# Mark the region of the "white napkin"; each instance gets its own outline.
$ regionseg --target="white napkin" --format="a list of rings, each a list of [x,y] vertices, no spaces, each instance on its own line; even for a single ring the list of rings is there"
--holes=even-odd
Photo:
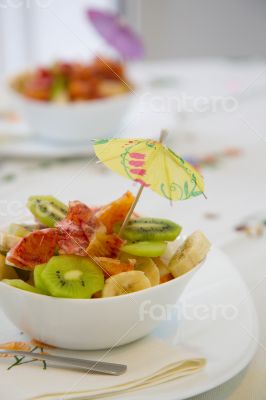
[[[104,351],[96,352],[82,352],[81,355],[73,351],[73,356],[91,359],[96,359],[109,362],[127,364],[128,368],[126,373],[120,376],[114,376],[90,374],[82,374],[73,381],[65,380],[63,388],[60,392],[40,394],[31,400],[49,400],[92,399],[118,394],[122,394],[134,390],[145,388],[183,377],[195,373],[203,368],[206,362],[204,358],[196,357],[180,347],[170,345],[156,338],[151,337],[147,337],[132,344],[111,350],[109,353]],[[72,355],[68,353],[68,357]]]

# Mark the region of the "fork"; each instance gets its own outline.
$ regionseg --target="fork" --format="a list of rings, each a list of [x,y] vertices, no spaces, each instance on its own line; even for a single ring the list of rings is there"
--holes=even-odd
[[[21,351],[11,350],[0,350],[0,354],[4,354],[28,357],[44,361],[49,361],[60,364],[74,367],[79,368],[88,372],[92,372],[96,373],[112,375],[120,375],[126,372],[127,368],[127,365],[113,363],[90,360],[74,358],[43,354],[38,353],[34,352]]]

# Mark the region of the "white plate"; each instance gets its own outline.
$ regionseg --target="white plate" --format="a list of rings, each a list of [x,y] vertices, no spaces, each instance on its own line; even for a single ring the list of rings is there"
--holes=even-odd
[[[88,143],[66,144],[58,143],[54,142],[50,142],[40,138],[32,136],[22,131],[20,132],[10,132],[5,135],[0,135],[0,156],[5,157],[16,157],[29,159],[30,158],[44,159],[65,158],[71,158],[84,156],[88,156],[90,144],[88,139]]]
[[[214,249],[205,265],[194,277],[182,297],[183,310],[187,310],[187,318],[182,318],[177,329],[176,317],[164,323],[154,334],[169,343],[182,345],[198,354],[202,354],[207,360],[207,365],[204,371],[189,377],[151,388],[126,395],[111,397],[126,400],[152,400],[161,398],[171,400],[182,400],[207,391],[225,382],[234,376],[247,366],[256,351],[258,339],[258,327],[256,313],[248,291],[242,280],[230,261],[221,251]],[[33,397],[35,388],[43,387],[43,393],[52,392],[59,392],[70,387],[73,382],[77,383],[77,373],[67,373],[67,379],[64,370],[49,368],[45,371],[30,364],[18,367],[6,372],[7,360],[0,360],[0,373],[2,377],[0,388],[0,398],[9,398],[13,400],[27,400]],[[0,314],[1,326],[0,341],[20,340],[24,337]],[[84,390],[84,380],[75,386],[75,390]],[[201,319],[192,318],[198,312]],[[139,362],[145,362],[145,357]]]

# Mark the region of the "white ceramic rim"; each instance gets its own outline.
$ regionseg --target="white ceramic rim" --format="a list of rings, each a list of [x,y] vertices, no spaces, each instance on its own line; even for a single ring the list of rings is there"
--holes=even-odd
[[[249,306],[252,311],[253,317],[254,329],[253,338],[250,339],[250,344],[249,351],[245,353],[242,360],[232,368],[229,372],[224,374],[220,377],[215,379],[211,384],[203,386],[200,390],[193,390],[181,399],[188,399],[193,396],[199,395],[207,392],[218,387],[233,378],[246,368],[252,360],[258,348],[259,344],[258,345],[259,331],[260,333],[257,313],[253,301],[249,298]],[[239,280],[241,280],[242,284],[246,287],[247,293],[249,293],[249,289],[238,271],[232,263],[231,267],[235,270],[238,275]]]
[[[259,346],[258,342],[260,329],[259,328],[259,323],[257,314],[253,300],[249,297],[247,297],[248,304],[253,316],[253,338],[250,338],[250,345],[240,361],[226,373],[224,373],[210,382],[198,383],[197,388],[193,388],[195,382],[191,381],[190,390],[188,389],[186,394],[182,394],[182,398],[178,396],[178,387],[170,389],[171,393],[167,391],[164,395],[164,400],[183,400],[206,393],[224,384],[236,376],[247,367],[252,360]],[[230,258],[218,249],[219,253],[227,258],[241,283],[246,288],[247,295],[249,294],[249,290],[241,275],[235,266],[231,261]],[[141,400],[145,400],[145,389],[138,391],[134,391],[135,398]],[[151,391],[156,389],[156,385],[155,387],[146,389],[148,395],[147,399],[151,399],[150,395],[156,393]],[[160,388],[167,387],[169,383],[162,383]],[[115,397],[120,400],[122,396]],[[129,400],[126,394],[125,400]],[[214,250],[218,250],[216,246]],[[188,379],[193,378],[193,375]]]

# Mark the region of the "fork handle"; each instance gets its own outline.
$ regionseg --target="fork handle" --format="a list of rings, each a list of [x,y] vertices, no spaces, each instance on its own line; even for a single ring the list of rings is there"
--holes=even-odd
[[[74,358],[43,354],[34,352],[19,351],[13,350],[4,350],[0,349],[0,354],[5,354],[21,356],[32,358],[45,361],[49,361],[57,363],[63,365],[79,368],[88,372],[94,372],[103,374],[114,375],[120,375],[126,372],[128,366],[121,364],[111,363],[99,361]]]

